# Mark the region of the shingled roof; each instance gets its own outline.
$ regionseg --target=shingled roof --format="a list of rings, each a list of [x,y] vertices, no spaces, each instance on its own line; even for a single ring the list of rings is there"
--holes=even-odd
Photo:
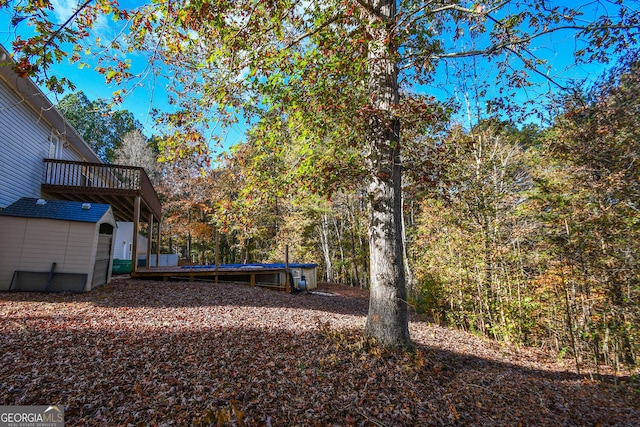
[[[32,198],[21,198],[0,212],[0,216],[5,216],[49,219],[97,223],[111,207],[107,204],[85,203],[80,202],[57,200],[48,200]]]

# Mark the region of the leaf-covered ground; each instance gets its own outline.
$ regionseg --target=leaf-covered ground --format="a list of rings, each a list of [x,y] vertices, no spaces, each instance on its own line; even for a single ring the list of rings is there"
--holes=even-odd
[[[628,381],[616,387],[575,374],[570,367],[534,349],[512,349],[460,332],[416,320],[409,325],[418,350],[414,353],[391,354],[361,336],[369,301],[363,291],[332,285],[324,295],[290,295],[243,285],[181,282],[165,283],[118,278],[108,286],[86,294],[0,293],[0,405],[63,404],[67,426],[166,425],[331,426],[427,426],[431,425],[490,426],[640,426],[640,395]]]

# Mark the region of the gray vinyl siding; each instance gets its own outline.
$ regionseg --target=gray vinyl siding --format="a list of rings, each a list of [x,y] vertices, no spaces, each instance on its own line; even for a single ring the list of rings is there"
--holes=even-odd
[[[59,158],[63,160],[83,161],[87,161],[79,155],[71,148],[62,148],[60,157]],[[63,137],[61,137],[61,141],[65,141]]]
[[[0,79],[0,209],[5,207],[22,197],[41,197],[40,188],[43,178],[43,160],[49,156],[50,137],[52,129],[39,113],[33,110],[27,102],[19,97],[7,84],[4,80]],[[83,160],[81,156],[69,147],[64,147],[65,137],[60,135],[61,149],[58,158],[68,160]]]
[[[42,159],[48,156],[50,128],[38,118],[25,102],[21,102],[20,100],[4,81],[0,80],[0,144],[0,207],[4,208],[21,197],[40,197],[40,186],[43,168]]]

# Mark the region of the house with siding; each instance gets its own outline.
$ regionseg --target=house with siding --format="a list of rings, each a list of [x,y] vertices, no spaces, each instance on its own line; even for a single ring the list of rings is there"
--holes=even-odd
[[[13,70],[9,52],[0,44],[0,211],[24,197],[46,200],[61,200],[110,205],[115,221],[132,222],[135,235],[128,238],[132,246],[132,258],[141,252],[150,253],[150,245],[154,238],[159,242],[161,217],[161,205],[157,194],[143,168],[128,166],[105,164],[67,121],[31,79],[19,77]],[[146,250],[139,248],[137,236],[142,224],[146,224],[149,237]],[[6,288],[6,284],[0,283],[0,289]]]

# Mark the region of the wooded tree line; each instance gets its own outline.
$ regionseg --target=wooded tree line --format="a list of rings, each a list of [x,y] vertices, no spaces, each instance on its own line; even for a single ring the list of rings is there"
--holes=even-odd
[[[451,121],[443,124],[437,138],[417,132],[406,162],[415,164],[406,175],[404,189],[404,225],[407,250],[405,268],[409,279],[409,305],[437,321],[511,343],[548,347],[560,355],[573,357],[578,368],[637,363],[640,343],[638,242],[640,238],[638,155],[640,151],[640,58],[635,51],[587,90],[566,91],[551,126],[526,125],[519,127],[492,117],[467,130]],[[158,187],[165,210],[163,251],[177,253],[190,262],[207,264],[218,263],[283,262],[285,244],[293,261],[319,263],[322,280],[366,288],[369,282],[367,223],[368,208],[359,169],[350,166],[348,156],[312,153],[296,140],[268,139],[259,126],[251,132],[247,143],[235,147],[210,168],[205,154],[168,157],[157,163],[164,145],[129,132],[112,152],[116,162],[144,166]],[[78,96],[66,98],[63,104],[86,122],[93,109],[70,108]],[[305,154],[313,157],[302,170],[294,164],[306,161]],[[417,164],[428,159],[428,167]]]
[[[430,158],[428,169],[414,168],[405,177],[403,208],[410,306],[436,321],[512,343],[547,347],[565,357],[573,357],[578,368],[637,363],[640,343],[638,242],[640,238],[638,155],[640,151],[640,60],[635,52],[587,90],[566,91],[551,126],[526,125],[518,127],[495,118],[487,119],[470,129],[449,122],[438,138],[416,134],[411,156]],[[192,160],[191,168],[178,166],[179,175],[165,174],[161,186],[167,212],[166,225],[173,247],[194,262],[214,263],[215,240],[218,233],[220,263],[282,261],[286,244],[293,261],[319,263],[323,280],[367,288],[369,275],[367,225],[368,210],[363,187],[356,168],[349,169],[347,156],[309,154],[314,158],[302,172],[294,163],[306,161],[304,144],[291,140],[266,143],[258,129],[247,143],[234,148],[214,167],[201,174],[200,163]],[[328,197],[314,188],[333,185],[337,190]]]
[[[425,190],[418,198],[419,212],[410,233],[409,255],[416,276],[410,293],[417,308],[426,311],[436,319],[504,341],[546,346],[559,353],[572,355],[578,367],[586,365],[637,363],[639,339],[638,297],[639,293],[638,243],[639,239],[638,186],[638,55],[634,53],[587,91],[565,94],[561,111],[550,127],[544,129],[531,126],[518,129],[495,120],[487,120],[467,132],[453,126],[441,145],[440,177],[434,188]]]
[[[635,212],[634,190],[610,192],[604,183],[623,182],[635,166],[633,157],[623,165],[603,159],[601,149],[589,159],[583,149],[630,136],[617,130],[618,123],[600,123],[598,109],[612,109],[621,93],[598,89],[567,98],[552,127],[536,132],[523,132],[500,123],[501,114],[520,118],[541,105],[524,90],[541,83],[557,87],[550,60],[541,53],[569,33],[573,64],[603,62],[638,45],[640,14],[634,2],[598,1],[574,7],[546,0],[466,2],[423,2],[411,0],[267,1],[152,1],[127,10],[111,0],[82,3],[65,22],[55,22],[50,1],[0,2],[0,7],[13,7],[11,26],[32,25],[34,29],[12,40],[18,74],[38,77],[50,90],[60,92],[73,83],[48,74],[50,64],[67,57],[84,69],[94,59],[107,84],[117,84],[113,102],[119,102],[147,75],[165,79],[172,111],[158,114],[158,123],[167,132],[157,147],[165,166],[159,175],[177,180],[167,191],[167,203],[187,218],[174,224],[177,231],[186,223],[189,255],[199,245],[200,261],[207,259],[207,240],[221,240],[228,259],[249,260],[278,256],[287,239],[294,241],[295,256],[323,259],[325,276],[370,286],[370,306],[364,333],[391,347],[411,347],[407,315],[407,292],[427,310],[457,324],[502,339],[553,342],[585,360],[635,359],[634,329],[621,327],[623,301],[633,300],[634,281],[620,282],[633,265],[634,249],[617,246],[630,232],[609,234],[611,222],[634,229],[627,219]],[[488,80],[475,75],[474,102],[485,104],[489,117],[459,128],[449,123],[452,105],[436,101],[425,84],[462,90],[477,61],[490,70]],[[243,115],[252,128],[245,144],[230,153],[212,170],[198,176],[189,166],[210,165],[207,150],[214,128],[236,121]],[[100,16],[109,16],[119,29],[111,40],[92,33]],[[200,181],[212,191],[203,202],[192,185]],[[471,59],[473,67],[451,67],[455,58]],[[535,317],[525,304],[541,307],[542,317]],[[181,187],[188,193],[186,207],[175,190]],[[136,71],[131,58],[142,59],[144,66]],[[437,212],[437,229],[425,217]],[[628,85],[618,72],[615,87]],[[543,284],[554,292],[536,294]],[[539,326],[541,318],[556,320]],[[605,300],[609,311],[598,308]],[[629,205],[625,217],[618,211]],[[627,170],[611,172],[617,165]]]

